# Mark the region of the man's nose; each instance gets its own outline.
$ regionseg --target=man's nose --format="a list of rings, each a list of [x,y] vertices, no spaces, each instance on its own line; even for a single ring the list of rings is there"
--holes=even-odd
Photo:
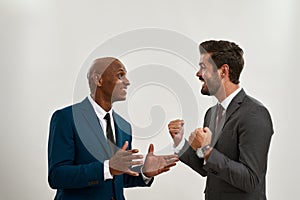
[[[201,69],[197,71],[196,76],[199,77],[202,75],[202,70]]]
[[[130,82],[128,78],[126,77],[124,77],[123,81],[125,85],[128,85],[126,86],[130,85]]]

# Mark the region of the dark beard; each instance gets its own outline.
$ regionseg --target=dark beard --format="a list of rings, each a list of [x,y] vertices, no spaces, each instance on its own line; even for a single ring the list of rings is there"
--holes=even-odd
[[[214,80],[208,80],[206,83],[206,87],[202,87],[201,92],[204,95],[211,96],[216,94],[219,89],[221,85],[220,80],[219,81],[216,77]]]
[[[201,90],[201,94],[204,95],[211,96],[211,95],[208,89],[206,89],[202,88]]]

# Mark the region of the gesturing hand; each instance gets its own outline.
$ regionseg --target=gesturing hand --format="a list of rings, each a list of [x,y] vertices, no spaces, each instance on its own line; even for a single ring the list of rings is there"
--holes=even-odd
[[[139,152],[139,150],[137,149],[135,149],[127,151],[126,150],[128,146],[128,142],[126,141],[121,149],[119,150],[113,155],[109,161],[109,163],[110,173],[113,175],[119,175],[125,173],[134,176],[139,176],[139,173],[134,171],[130,170],[131,167],[135,165],[139,165],[143,164],[143,161],[141,160],[143,157],[144,156],[140,155],[135,154]]]
[[[183,137],[184,133],[184,129],[183,124],[184,126],[184,121],[179,119],[171,121],[168,125],[169,132],[174,142],[174,145],[177,146],[181,141]]]
[[[151,177],[161,174],[161,173],[169,171],[171,167],[175,166],[176,164],[179,160],[177,155],[162,155],[160,156],[154,155],[154,148],[153,144],[150,144],[147,156],[146,157],[145,162],[143,168],[143,174],[148,177],[150,178]]]
[[[211,143],[211,140],[212,134],[209,128],[205,127],[206,128],[199,128],[195,129],[195,131],[191,133],[191,135],[189,137],[189,143],[191,147],[195,150],[198,148],[202,147]]]

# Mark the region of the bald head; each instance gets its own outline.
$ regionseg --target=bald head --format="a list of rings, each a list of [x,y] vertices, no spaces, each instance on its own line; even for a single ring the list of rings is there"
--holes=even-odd
[[[117,58],[111,57],[106,57],[102,58],[95,59],[92,65],[89,70],[88,74],[88,78],[94,73],[96,72],[101,74],[108,68],[112,65],[117,64],[121,64],[121,63]]]
[[[111,57],[105,57],[101,58],[95,59],[89,70],[87,76],[91,94],[94,94],[98,83],[101,77],[104,73],[108,73],[116,67],[122,65],[122,64],[117,58]]]

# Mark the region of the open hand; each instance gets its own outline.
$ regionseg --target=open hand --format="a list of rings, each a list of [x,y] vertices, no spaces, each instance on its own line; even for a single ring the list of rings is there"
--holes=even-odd
[[[150,178],[151,177],[161,174],[161,173],[169,171],[171,167],[175,166],[176,164],[179,160],[177,155],[173,154],[174,155],[159,155],[161,156],[154,155],[154,148],[153,144],[150,144],[147,156],[146,157],[145,162],[143,168],[143,174],[148,177]]]
[[[143,161],[141,160],[143,157],[144,156],[140,155],[135,154],[139,152],[139,150],[137,149],[135,149],[127,151],[126,150],[128,146],[128,142],[126,141],[121,149],[116,152],[111,158],[109,161],[109,165],[111,174],[114,175],[119,175],[125,173],[134,176],[139,176],[139,173],[134,171],[130,170],[131,167],[135,165],[139,165],[143,164]]]

